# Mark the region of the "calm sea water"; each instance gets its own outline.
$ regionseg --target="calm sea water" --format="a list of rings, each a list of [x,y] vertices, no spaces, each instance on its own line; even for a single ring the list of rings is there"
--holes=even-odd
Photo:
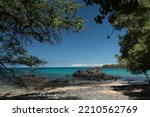
[[[71,76],[75,71],[80,70],[86,70],[90,68],[88,67],[61,67],[57,68],[41,68],[33,70],[34,69],[28,68],[22,68],[18,69],[21,74],[22,72],[27,74],[32,71],[32,73],[39,76],[46,77],[52,79],[68,79],[72,78]],[[102,68],[101,70],[105,73],[115,76],[117,76],[121,77],[121,80],[128,80],[126,79],[131,80],[131,79],[138,80],[146,80],[145,76],[142,74],[139,75],[135,75],[130,72],[126,69],[118,68]],[[150,75],[150,72],[149,73]]]

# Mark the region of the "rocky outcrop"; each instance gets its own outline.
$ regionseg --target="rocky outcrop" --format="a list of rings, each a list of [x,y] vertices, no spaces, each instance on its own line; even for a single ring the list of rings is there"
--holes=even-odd
[[[112,76],[102,72],[99,67],[95,67],[97,68],[92,68],[88,70],[79,70],[72,75],[73,77],[83,80],[94,80],[98,81],[107,80],[115,80],[119,78],[120,77]]]

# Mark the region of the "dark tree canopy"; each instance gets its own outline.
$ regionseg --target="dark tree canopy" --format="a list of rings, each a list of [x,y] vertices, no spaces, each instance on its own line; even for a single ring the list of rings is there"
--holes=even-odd
[[[36,66],[45,62],[41,60],[34,56],[28,54],[26,47],[33,44],[34,42],[45,43],[53,44],[57,43],[61,41],[61,37],[65,30],[67,32],[71,31],[75,32],[79,31],[84,28],[84,21],[82,17],[77,16],[77,13],[80,7],[79,3],[78,5],[74,0],[0,0],[0,68],[6,68],[7,66],[16,65]]]
[[[95,21],[98,23],[102,24],[103,21],[106,17],[110,23],[115,27],[113,28],[120,30],[118,29],[127,28],[132,28],[145,25],[145,20],[146,22],[149,18],[149,16],[147,16],[147,14],[149,11],[149,7],[150,1],[148,0],[83,0],[85,1],[87,5],[92,5],[96,4],[100,6],[98,10],[99,10],[99,14],[95,17]]]

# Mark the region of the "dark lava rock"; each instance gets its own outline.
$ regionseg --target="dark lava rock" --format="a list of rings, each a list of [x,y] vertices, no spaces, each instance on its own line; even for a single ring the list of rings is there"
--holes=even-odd
[[[74,72],[74,74],[72,76],[79,79],[84,80],[94,80],[98,81],[105,80],[116,80],[120,77],[112,76],[102,72],[99,67],[95,67],[97,68],[92,68],[88,70],[79,70],[76,72]]]

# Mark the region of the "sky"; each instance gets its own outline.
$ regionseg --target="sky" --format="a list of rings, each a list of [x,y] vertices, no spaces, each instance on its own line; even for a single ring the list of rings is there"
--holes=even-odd
[[[45,44],[43,45],[35,43],[34,46],[29,48],[29,53],[38,57],[48,62],[43,66],[45,67],[68,67],[89,66],[98,66],[104,64],[108,64],[117,63],[117,59],[115,57],[116,54],[119,54],[119,49],[118,40],[117,36],[122,34],[125,32],[121,31],[115,31],[113,35],[112,35],[110,39],[107,39],[107,36],[112,33],[113,28],[112,27],[107,21],[108,20],[104,20],[104,22],[102,25],[94,23],[94,18],[98,13],[98,6],[95,6],[89,7],[86,6],[79,10],[79,15],[85,18],[86,20],[86,29],[80,32],[76,33],[71,33],[63,36],[62,38],[62,42],[59,44],[55,45],[51,45]]]

